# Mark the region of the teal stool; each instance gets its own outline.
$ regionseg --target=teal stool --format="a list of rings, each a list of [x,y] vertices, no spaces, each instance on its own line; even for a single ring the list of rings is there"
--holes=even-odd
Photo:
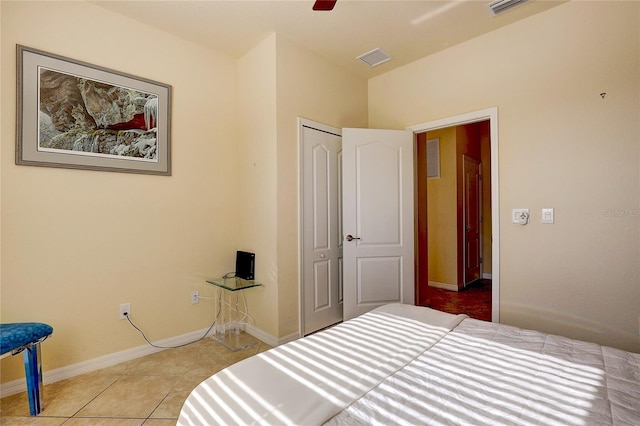
[[[41,323],[31,322],[29,323],[14,323],[0,324],[0,355],[10,352],[14,355],[23,352],[24,361],[30,412],[32,416],[38,415],[42,409],[42,370],[40,356],[40,343],[52,334],[53,330],[51,326]]]

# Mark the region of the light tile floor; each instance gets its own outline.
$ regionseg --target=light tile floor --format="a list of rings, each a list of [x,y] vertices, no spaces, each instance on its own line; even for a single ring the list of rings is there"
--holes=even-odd
[[[209,337],[201,341],[181,348],[169,349],[107,368],[44,386],[44,410],[36,417],[30,416],[27,397],[25,392],[0,399],[0,424],[10,426],[16,425],[87,426],[115,425],[130,426],[156,426],[175,425],[182,405],[192,389],[211,375],[236,362],[271,348],[263,342],[244,350],[232,352]]]

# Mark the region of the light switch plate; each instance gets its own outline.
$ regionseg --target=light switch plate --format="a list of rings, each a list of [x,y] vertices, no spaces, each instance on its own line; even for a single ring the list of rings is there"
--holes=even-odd
[[[543,208],[542,211],[542,223],[545,224],[553,224],[554,222],[554,209],[552,208]]]

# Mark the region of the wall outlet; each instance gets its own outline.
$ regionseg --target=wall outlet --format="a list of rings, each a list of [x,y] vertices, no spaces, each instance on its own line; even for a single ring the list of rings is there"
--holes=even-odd
[[[128,303],[124,303],[120,304],[119,309],[119,319],[122,320],[127,318],[127,316],[131,314],[131,310],[130,303],[126,302]]]
[[[199,292],[197,291],[193,291],[191,294],[191,304],[198,304],[199,302]]]
[[[525,225],[529,223],[529,209],[512,209],[512,223],[516,224]]]

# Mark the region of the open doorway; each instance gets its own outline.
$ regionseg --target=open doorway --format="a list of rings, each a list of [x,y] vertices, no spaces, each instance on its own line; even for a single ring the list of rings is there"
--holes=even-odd
[[[491,146],[489,121],[485,120],[416,134],[417,174],[422,178],[417,182],[418,195],[417,221],[420,229],[425,229],[418,236],[419,257],[421,280],[426,280],[426,286],[422,282],[421,304],[453,313],[465,313],[477,319],[491,320],[491,161]]]
[[[493,246],[494,235],[492,223],[497,214],[492,211],[498,200],[492,200],[492,157],[498,153],[492,146],[492,123],[488,116],[484,119],[463,119],[457,122],[452,118],[447,126],[427,123],[416,131],[416,276],[417,304],[453,313],[466,313],[475,318],[498,322],[497,288],[493,288],[494,256],[498,248]]]

